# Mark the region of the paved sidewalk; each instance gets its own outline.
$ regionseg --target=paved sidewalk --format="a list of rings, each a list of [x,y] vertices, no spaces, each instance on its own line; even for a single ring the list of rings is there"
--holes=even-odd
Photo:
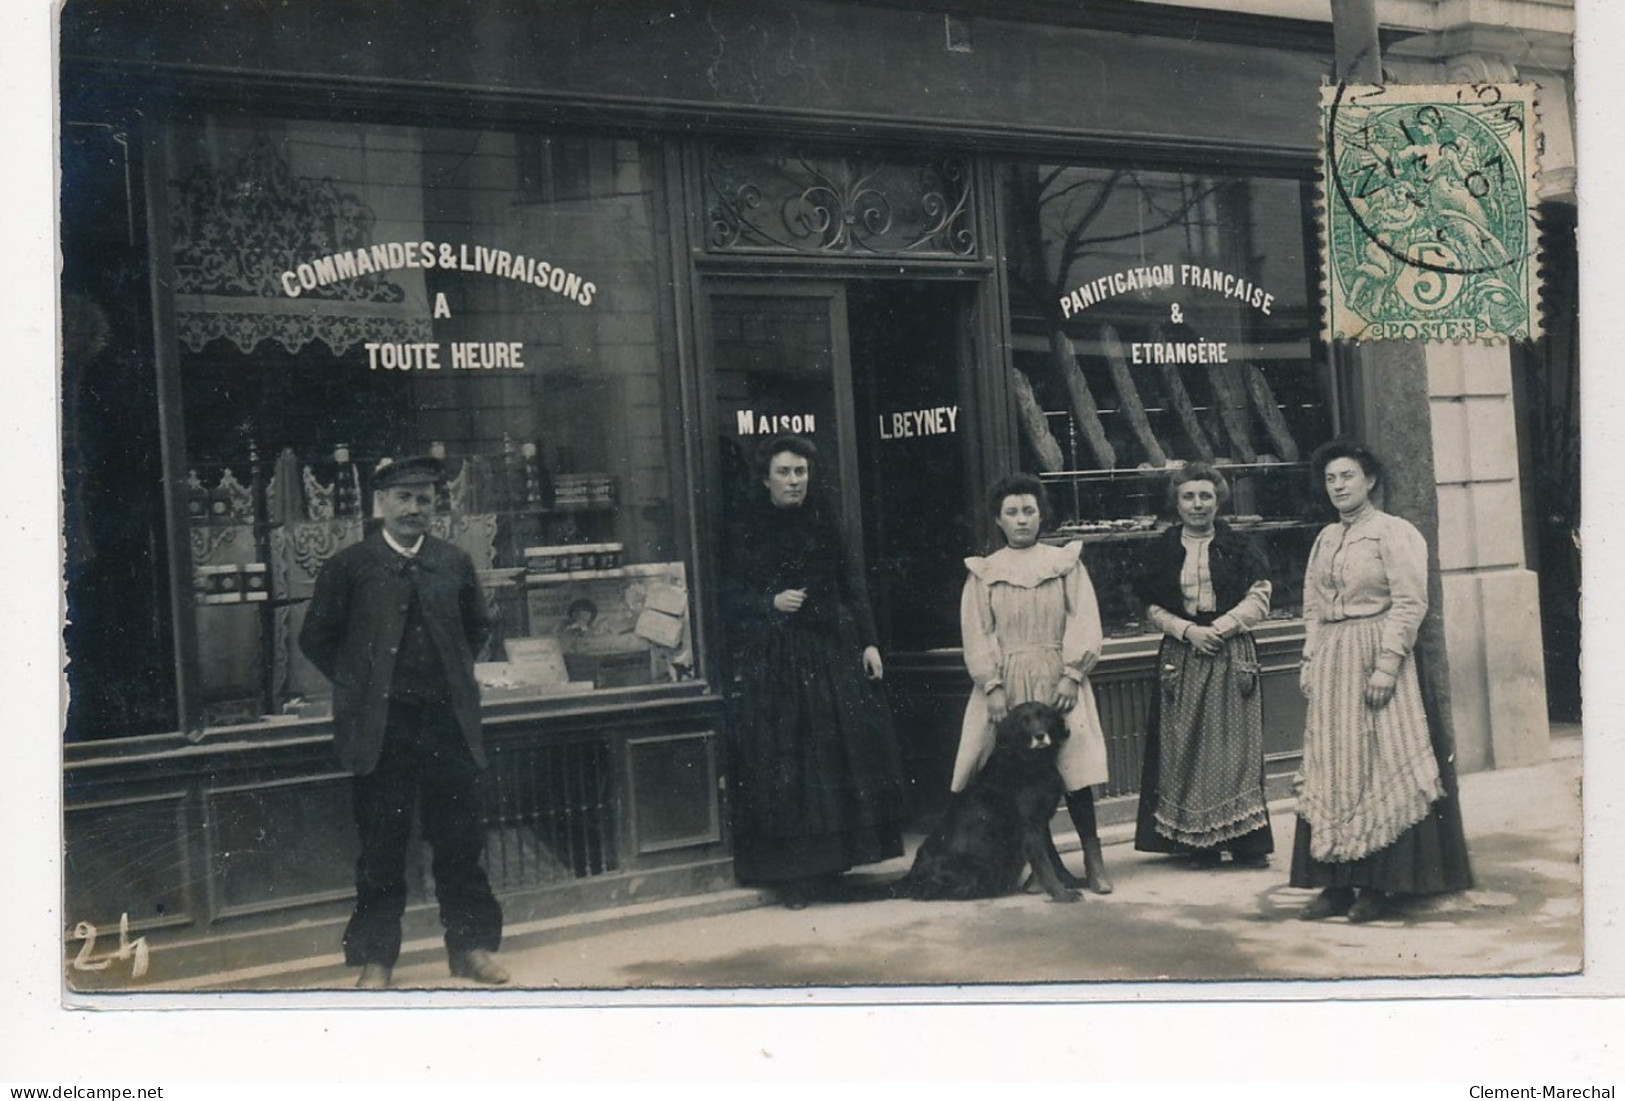
[[[816,905],[795,913],[767,903],[762,892],[741,890],[509,928],[500,957],[515,981],[491,997],[535,998],[528,991],[926,985],[1089,983],[1155,980],[1329,979],[1564,974],[1581,969],[1580,738],[1553,738],[1553,760],[1540,766],[1470,774],[1461,780],[1463,810],[1478,884],[1471,891],[1418,904],[1406,916],[1355,927],[1342,920],[1302,923],[1295,914],[1312,893],[1285,886],[1293,827],[1291,799],[1271,805],[1277,852],[1269,869],[1195,869],[1186,862],[1132,851],[1130,825],[1112,827],[1105,837],[1116,893],[1064,906],[1037,894],[961,903],[896,900]],[[195,990],[349,989],[355,974],[335,956],[200,981]],[[402,956],[394,993],[352,996],[410,1002],[418,990],[475,987],[448,975],[439,943],[413,942]],[[906,859],[862,871],[859,880],[880,883],[907,870]],[[1067,862],[1080,866],[1074,839]]]

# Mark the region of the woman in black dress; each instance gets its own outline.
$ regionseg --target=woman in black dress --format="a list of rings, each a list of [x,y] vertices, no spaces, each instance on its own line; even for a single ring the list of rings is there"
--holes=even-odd
[[[850,867],[903,855],[904,789],[900,758],[885,699],[878,687],[884,668],[860,564],[853,561],[838,525],[807,497],[817,448],[807,439],[787,435],[769,442],[760,481],[764,489],[733,524],[726,542],[724,592],[736,690],[732,772],[735,871],[740,882],[772,885],[787,908],[797,909],[836,892],[839,876]]]
[[[1267,562],[1251,541],[1216,518],[1230,491],[1223,474],[1207,463],[1192,463],[1172,473],[1167,492],[1180,521],[1147,546],[1136,591],[1162,636],[1158,659],[1161,687],[1152,705],[1143,767],[1135,846],[1140,851],[1187,855],[1205,867],[1217,864],[1226,850],[1240,866],[1264,867],[1274,847],[1265,797],[1262,719],[1258,689],[1259,667],[1250,630],[1269,615],[1271,591]]]

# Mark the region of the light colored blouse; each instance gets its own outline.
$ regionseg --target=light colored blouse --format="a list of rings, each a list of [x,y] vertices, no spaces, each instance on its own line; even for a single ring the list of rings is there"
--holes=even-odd
[[[1181,616],[1156,604],[1148,605],[1147,614],[1153,625],[1170,637],[1183,640],[1193,621],[1189,617],[1216,611],[1216,598],[1212,584],[1209,556],[1213,535],[1194,536],[1182,530],[1180,536],[1185,555],[1180,577],[1185,616]],[[1264,578],[1254,583],[1236,606],[1214,619],[1212,625],[1223,639],[1251,629],[1268,616],[1272,589],[1271,582]]]
[[[1411,652],[1427,608],[1427,546],[1420,532],[1407,521],[1369,505],[1356,516],[1328,525],[1318,536],[1311,551],[1305,577],[1303,604],[1306,633],[1304,660],[1311,660],[1316,648],[1318,629],[1325,623],[1378,616],[1385,616],[1380,646],[1379,667],[1394,673]]]
[[[1017,668],[1038,678],[1058,661],[1060,675],[1082,683],[1099,658],[1103,637],[1094,589],[1079,558],[1081,541],[1060,548],[1041,543],[1019,550],[1006,547],[985,558],[966,558],[968,574],[960,605],[964,661],[977,688],[986,693],[1004,685]],[[1023,687],[1012,683],[1012,701],[1027,697]]]

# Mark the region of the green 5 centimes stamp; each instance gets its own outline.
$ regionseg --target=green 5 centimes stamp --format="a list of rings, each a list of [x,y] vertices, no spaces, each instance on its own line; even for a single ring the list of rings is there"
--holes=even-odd
[[[1501,341],[1536,338],[1540,332],[1535,176],[1537,161],[1535,85],[1486,83],[1437,85],[1327,85],[1321,91],[1323,202],[1319,222],[1328,340]]]

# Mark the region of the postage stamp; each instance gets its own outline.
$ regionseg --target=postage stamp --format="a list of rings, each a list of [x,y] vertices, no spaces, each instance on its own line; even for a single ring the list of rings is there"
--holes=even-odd
[[[1475,83],[1428,85],[1326,85],[1321,92],[1323,203],[1318,220],[1327,340],[1507,341],[1535,339],[1541,332],[1535,174],[1538,166],[1536,87],[1530,84]]]

